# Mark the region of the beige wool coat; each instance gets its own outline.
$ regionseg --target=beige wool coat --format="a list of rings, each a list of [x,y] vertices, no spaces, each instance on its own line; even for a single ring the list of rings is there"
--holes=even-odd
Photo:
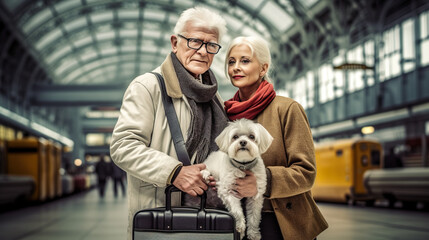
[[[118,120],[113,131],[110,149],[112,160],[121,168],[127,172],[128,212],[128,239],[132,238],[132,222],[134,214],[141,209],[165,206],[165,188],[174,169],[182,163],[177,158],[162,101],[160,88],[156,76],[149,72],[134,79],[130,84],[125,92]],[[188,128],[191,122],[192,112],[186,97],[182,93],[172,62],[170,54],[161,65],[155,71],[163,75],[165,82],[167,93],[172,98],[184,140],[186,141]],[[172,203],[175,207],[180,204],[180,197],[177,193],[172,199]],[[195,155],[191,157],[191,162],[195,160]]]
[[[308,120],[303,108],[295,101],[287,97],[276,96],[266,109],[257,116],[255,120],[267,129],[274,139],[270,147],[262,156],[264,162],[271,172],[271,191],[269,200],[276,216],[284,238],[290,240],[311,240],[328,227],[328,225],[318,208],[312,196],[311,191],[316,175],[315,157],[313,140]]]

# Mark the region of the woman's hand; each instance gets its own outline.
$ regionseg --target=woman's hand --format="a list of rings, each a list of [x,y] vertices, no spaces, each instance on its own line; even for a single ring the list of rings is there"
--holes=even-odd
[[[244,178],[237,178],[235,183],[236,184],[232,186],[232,190],[231,193],[236,197],[240,199],[246,197],[252,197],[256,195],[257,193],[257,185],[256,178],[253,172],[252,172],[248,170],[245,171],[246,175]]]

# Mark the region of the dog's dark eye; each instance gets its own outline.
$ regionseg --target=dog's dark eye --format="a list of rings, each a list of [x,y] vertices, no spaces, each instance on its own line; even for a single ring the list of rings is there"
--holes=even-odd
[[[255,136],[253,135],[249,135],[249,138],[252,140],[256,139],[255,138]]]
[[[234,135],[233,138],[234,140],[239,138],[239,136],[238,135]]]

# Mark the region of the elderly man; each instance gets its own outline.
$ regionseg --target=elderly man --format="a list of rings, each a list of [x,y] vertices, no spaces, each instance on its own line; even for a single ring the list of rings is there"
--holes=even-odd
[[[182,13],[175,27],[171,40],[172,51],[161,65],[154,70],[164,77],[167,93],[172,98],[188,153],[191,158],[192,166],[183,166],[177,158],[163,106],[159,84],[154,74],[148,73],[139,76],[133,80],[125,92],[119,118],[113,132],[110,150],[113,161],[127,173],[128,180],[129,214],[128,239],[132,237],[132,217],[140,209],[163,206],[165,202],[164,190],[166,186],[172,184],[191,196],[196,196],[208,188],[199,171],[205,168],[203,162],[209,153],[218,149],[213,139],[226,127],[227,119],[223,109],[223,103],[217,92],[217,82],[214,75],[210,69],[214,57],[221,47],[219,43],[222,36],[226,30],[226,23],[222,17],[204,8],[191,8]],[[177,196],[171,201],[177,205],[181,203]]]

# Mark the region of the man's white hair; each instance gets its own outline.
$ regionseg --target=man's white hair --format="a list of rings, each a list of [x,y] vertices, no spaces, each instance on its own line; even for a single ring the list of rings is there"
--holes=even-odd
[[[195,27],[201,27],[217,33],[218,37],[218,42],[220,42],[222,37],[226,32],[226,21],[218,14],[213,12],[206,8],[200,7],[193,7],[195,8],[190,8],[184,11],[180,16],[178,20],[174,29],[174,34],[180,34],[184,32],[186,27],[189,22]]]

